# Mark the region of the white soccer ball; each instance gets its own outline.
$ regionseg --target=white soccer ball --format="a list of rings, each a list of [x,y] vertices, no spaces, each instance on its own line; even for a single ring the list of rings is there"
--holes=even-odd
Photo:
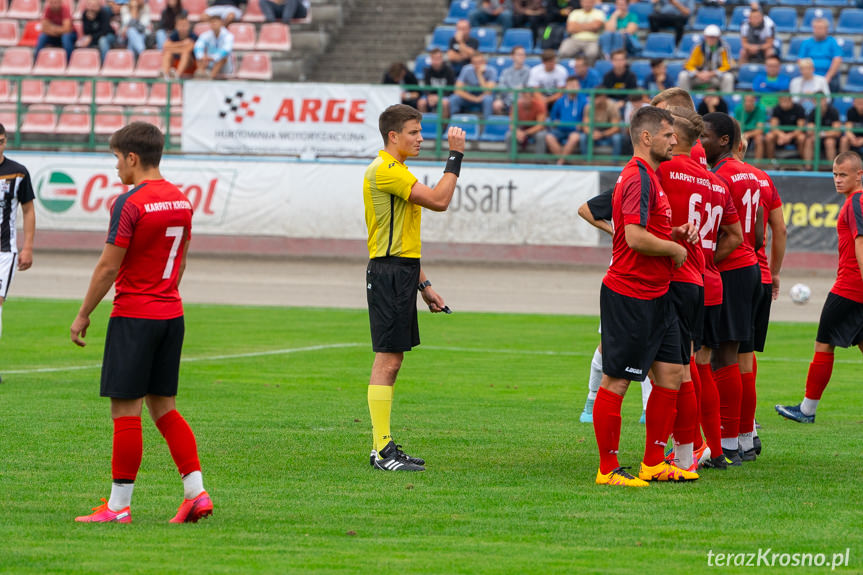
[[[792,286],[789,291],[789,295],[794,303],[802,305],[808,302],[811,296],[811,289],[806,284],[799,283]]]

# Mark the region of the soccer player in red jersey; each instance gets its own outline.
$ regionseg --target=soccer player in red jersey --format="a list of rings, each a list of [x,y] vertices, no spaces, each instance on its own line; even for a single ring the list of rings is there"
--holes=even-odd
[[[683,107],[695,111],[696,109],[690,94],[687,90],[677,87],[673,87],[662,91],[653,98],[649,104],[664,109],[672,107]],[[700,141],[696,139],[689,153],[690,158],[694,160],[706,169],[708,168],[704,149]]]
[[[719,344],[712,354],[714,378],[720,394],[722,423],[722,442],[723,452],[733,465],[741,465],[741,456],[738,452],[741,412],[748,412],[750,403],[754,406],[755,397],[754,378],[752,370],[753,315],[760,284],[760,271],[755,253],[764,241],[763,209],[760,204],[760,186],[758,177],[747,165],[732,157],[740,139],[740,128],[731,117],[723,113],[711,113],[704,116],[705,125],[702,138],[707,160],[712,166],[714,172],[726,181],[740,219],[744,238],[744,242],[718,264],[723,284],[723,298],[719,328]],[[755,454],[750,445],[743,458],[754,461]]]
[[[669,160],[676,141],[671,113],[647,105],[635,112],[629,126],[635,154],[622,171],[612,196],[612,211],[614,227],[612,262],[603,280],[600,295],[603,359],[603,378],[594,405],[594,428],[600,455],[600,466],[596,478],[597,484],[643,486],[649,481],[681,481],[697,479],[699,475],[681,469],[664,459],[664,448],[674,421],[678,390],[683,378],[679,325],[672,304],[667,295],[673,270],[686,262],[687,250],[676,240],[697,241],[697,228],[690,223],[672,229],[670,204],[654,172],[660,163]],[[620,407],[630,381],[642,378],[651,367],[656,379],[646,408],[646,447],[637,479],[620,466],[617,457],[621,424]]]
[[[194,522],[212,513],[213,503],[204,488],[195,437],[188,423],[174,408],[184,331],[183,307],[178,289],[185,267],[191,231],[192,207],[185,195],[176,187],[162,178],[159,168],[164,142],[163,134],[152,124],[134,122],[112,134],[110,142],[120,180],[135,187],[117,198],[112,208],[107,240],[81,307],[70,329],[72,341],[82,347],[90,321],[89,316],[114,284],[115,296],[106,336],[100,394],[111,399],[111,414],[114,425],[112,464],[113,483],[109,500],[94,509],[94,513],[76,518],[78,522],[131,522],[130,504],[135,481],[142,457],[142,405],[145,400],[151,417],[165,439],[182,478],[185,497],[172,523]]]
[[[839,260],[836,280],[824,303],[815,340],[814,355],[807,375],[804,399],[797,405],[775,405],[776,411],[785,418],[802,423],[814,423],[817,406],[831,377],[834,360],[834,351],[837,346],[845,348],[855,345],[863,351],[863,262],[863,162],[856,152],[842,152],[835,158],[833,168],[834,184],[837,192],[845,197],[837,222]]]

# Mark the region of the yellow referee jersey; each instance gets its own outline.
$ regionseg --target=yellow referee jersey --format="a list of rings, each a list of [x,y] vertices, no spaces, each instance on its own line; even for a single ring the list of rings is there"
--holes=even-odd
[[[383,149],[366,170],[364,176],[363,192],[370,258],[392,256],[412,258],[420,258],[421,246],[420,233],[421,207],[408,201],[412,186],[418,180],[404,165]]]

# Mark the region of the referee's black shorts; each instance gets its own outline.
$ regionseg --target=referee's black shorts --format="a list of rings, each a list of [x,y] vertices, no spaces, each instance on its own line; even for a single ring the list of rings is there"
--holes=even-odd
[[[677,315],[668,294],[652,300],[642,300],[617,293],[603,284],[600,291],[601,337],[603,356],[603,373],[611,377],[642,381],[654,361],[676,364],[683,364],[681,356],[681,341]]]
[[[764,351],[769,323],[769,319],[772,302],[772,297],[773,287],[772,283],[762,283],[756,302],[754,314],[754,340],[753,345],[754,351],[760,352]]]
[[[863,342],[863,304],[854,301],[830,292],[827,297],[822,310],[816,338],[817,342],[829,344],[838,347],[846,348]]]
[[[100,396],[127,399],[137,399],[149,394],[170,397],[177,395],[180,360],[184,336],[184,317],[162,320],[120,317],[111,317],[108,324],[102,370]]]
[[[745,353],[753,351],[753,317],[756,299],[761,287],[759,264],[721,272],[723,287],[723,302],[721,306],[719,329],[719,342],[740,342],[739,353]]]
[[[678,316],[681,344],[681,356],[684,365],[689,364],[692,353],[691,343],[695,343],[695,350],[699,349],[701,345],[704,316],[704,287],[696,284],[672,281],[668,293]]]
[[[370,325],[373,351],[394,353],[408,351],[420,344],[417,311],[417,289],[420,273],[420,262],[419,258],[383,257],[370,260],[367,269],[366,283]]]

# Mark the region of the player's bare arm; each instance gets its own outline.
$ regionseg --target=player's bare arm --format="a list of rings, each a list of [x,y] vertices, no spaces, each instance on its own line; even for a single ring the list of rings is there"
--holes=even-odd
[[[699,231],[697,226],[691,222],[686,222],[684,225],[672,228],[672,240],[695,244],[699,239]]]
[[[780,274],[786,248],[787,236],[787,230],[782,209],[782,207],[771,210],[768,216],[768,225],[771,231],[772,237],[770,264],[772,279],[772,296],[775,301],[778,297],[780,289]]]
[[[861,271],[861,277],[863,277],[863,236],[857,236],[855,239],[855,254],[859,270]]]
[[[71,340],[78,346],[84,347],[87,343],[83,340],[90,322],[89,316],[98,305],[108,292],[115,281],[127,250],[112,244],[105,244],[102,254],[94,270],[86,296],[70,329]]]
[[[188,249],[189,251],[190,238],[187,237],[185,240],[185,245],[183,251],[182,261],[180,262],[178,279],[177,283],[178,287],[181,284],[184,273],[186,267],[187,257]]]
[[[611,236],[613,236],[613,229],[609,222],[602,220],[598,220],[594,218],[592,213],[589,208],[587,201],[579,207],[578,212],[579,216],[590,224]]]
[[[442,212],[447,209],[454,193],[458,176],[452,172],[445,172],[435,187],[431,188],[417,181],[412,187],[408,201],[434,211]],[[448,140],[450,152],[457,152],[463,155],[465,148],[465,133],[463,129],[453,126],[448,129]],[[448,161],[452,161],[456,159],[451,155],[453,159]]]
[[[673,241],[666,240],[659,238],[652,234],[645,228],[637,224],[627,224],[624,229],[626,242],[629,247],[640,254],[651,256],[666,256],[671,257],[676,267],[681,267],[686,259],[686,248],[680,244]]]
[[[35,234],[35,213],[34,202],[30,201],[21,205],[23,216],[23,222],[24,240],[22,248],[19,253],[18,271],[23,271],[28,269],[32,266],[33,260],[33,249]]]
[[[714,256],[714,262],[717,263],[723,260],[739,246],[743,243],[742,228],[739,221],[729,224],[720,226],[720,233],[717,241],[717,245]]]
[[[764,234],[765,236],[764,227],[764,208],[760,204],[756,210],[755,235],[755,249],[756,251],[760,250],[764,243]]]

